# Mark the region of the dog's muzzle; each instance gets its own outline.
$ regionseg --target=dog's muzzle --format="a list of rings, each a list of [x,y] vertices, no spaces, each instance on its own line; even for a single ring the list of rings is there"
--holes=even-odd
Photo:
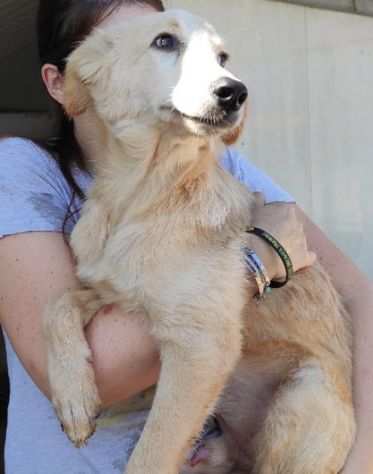
[[[228,114],[239,111],[242,106],[245,102],[248,96],[248,91],[246,87],[242,82],[232,79],[228,77],[223,77],[212,84],[212,95],[216,98],[219,108]]]

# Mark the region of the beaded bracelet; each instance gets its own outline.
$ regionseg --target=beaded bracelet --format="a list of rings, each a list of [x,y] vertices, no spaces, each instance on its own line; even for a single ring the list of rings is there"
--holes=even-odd
[[[286,273],[285,280],[281,282],[275,281],[270,281],[270,288],[280,288],[284,286],[290,279],[294,272],[292,262],[288,254],[282,245],[270,234],[266,231],[260,228],[255,227],[251,227],[246,230],[247,233],[253,234],[261,238],[271,246],[276,252],[282,261],[284,265]]]
[[[270,286],[271,282],[268,276],[266,269],[257,255],[254,251],[250,249],[245,247],[244,249],[245,261],[250,270],[253,274],[255,280],[258,287],[258,292],[257,296],[259,299],[263,297],[266,292],[270,291]]]

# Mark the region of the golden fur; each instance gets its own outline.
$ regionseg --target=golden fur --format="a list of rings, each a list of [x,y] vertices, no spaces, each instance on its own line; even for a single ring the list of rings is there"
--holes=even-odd
[[[221,76],[235,78],[217,63],[217,55],[224,45],[209,24],[185,12],[171,12],[136,18],[111,31],[95,31],[69,58],[65,82],[66,110],[72,116],[85,113],[97,142],[97,156],[91,156],[96,178],[71,239],[82,288],[67,293],[48,309],[45,320],[49,376],[53,403],[68,436],[79,447],[92,434],[100,403],[83,328],[102,305],[116,303],[133,317],[145,312],[161,352],[162,370],[147,424],[127,468],[126,474],[176,474],[181,468],[184,473],[336,474],[342,467],[355,434],[351,395],[351,345],[348,319],[326,273],[318,266],[298,273],[284,289],[275,291],[260,303],[249,301],[247,294],[248,280],[241,249],[245,244],[245,228],[250,225],[252,194],[221,168],[217,160],[223,137],[231,142],[242,123],[243,111],[229,127],[202,123],[187,117],[201,116],[211,109],[210,84]],[[188,450],[215,404],[225,435],[206,444],[211,457],[194,467],[183,464]],[[165,31],[181,37],[183,46],[176,52],[162,52],[150,46],[154,38]]]

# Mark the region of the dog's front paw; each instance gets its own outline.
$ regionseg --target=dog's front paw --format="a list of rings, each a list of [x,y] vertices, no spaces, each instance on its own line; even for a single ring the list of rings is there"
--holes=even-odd
[[[93,369],[89,364],[81,370],[76,369],[69,375],[69,379],[62,383],[61,376],[52,386],[52,401],[63,430],[74,445],[79,448],[85,445],[87,441],[94,432],[96,427],[96,420],[100,412],[101,402],[95,382]]]

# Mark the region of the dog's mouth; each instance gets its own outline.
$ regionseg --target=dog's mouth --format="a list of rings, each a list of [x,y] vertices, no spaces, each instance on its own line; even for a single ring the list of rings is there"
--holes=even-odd
[[[184,113],[174,107],[168,105],[160,107],[162,110],[170,112],[173,114],[196,123],[207,127],[211,129],[224,129],[231,128],[237,124],[239,117],[239,112],[229,113],[219,110],[214,110],[210,111],[203,115],[199,116],[192,116]]]

